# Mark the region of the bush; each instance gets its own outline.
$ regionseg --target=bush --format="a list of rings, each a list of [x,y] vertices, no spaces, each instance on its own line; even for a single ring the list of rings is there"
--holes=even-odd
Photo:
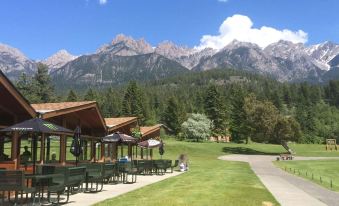
[[[208,136],[209,138],[211,134],[211,127],[212,125],[211,120],[208,119],[205,115],[201,114],[192,114],[182,125],[182,136],[186,139],[192,139],[197,141],[197,142],[201,140],[207,140]]]

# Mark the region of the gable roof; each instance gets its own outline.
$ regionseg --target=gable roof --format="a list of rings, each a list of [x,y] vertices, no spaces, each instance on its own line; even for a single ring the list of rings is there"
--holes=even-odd
[[[109,131],[115,130],[117,129],[133,123],[136,123],[137,121],[137,117],[118,117],[114,118],[105,118],[106,127],[107,126]]]
[[[143,137],[148,135],[156,131],[160,130],[161,126],[163,125],[161,124],[156,124],[158,125],[150,126],[140,127],[140,131]]]
[[[23,96],[15,87],[0,69],[0,100],[1,98],[0,105],[0,125],[8,126],[15,123],[14,118],[17,122],[20,121],[26,120],[32,118],[36,116],[36,113],[29,103]]]
[[[91,135],[89,130],[95,130],[103,136],[106,131],[106,125],[96,102],[94,101],[85,101],[81,102],[68,102],[52,103],[32,104],[32,107],[40,114],[43,119],[53,120],[58,121],[62,116],[72,122],[72,127],[75,127],[75,125],[79,124],[76,119],[81,122],[82,127],[87,127],[88,131],[87,130],[88,135]],[[56,122],[59,123],[61,122]]]

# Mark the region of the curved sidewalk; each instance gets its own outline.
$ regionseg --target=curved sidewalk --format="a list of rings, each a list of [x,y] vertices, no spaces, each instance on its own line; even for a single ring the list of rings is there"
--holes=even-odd
[[[274,166],[272,162],[276,159],[276,156],[260,155],[226,155],[218,158],[218,159],[232,161],[239,161],[248,162],[255,173],[280,204],[283,206],[323,206],[327,205],[332,206],[339,206],[339,193],[331,191],[303,178],[290,174]],[[322,157],[296,157],[295,160],[305,160],[328,159],[332,159],[334,158]]]

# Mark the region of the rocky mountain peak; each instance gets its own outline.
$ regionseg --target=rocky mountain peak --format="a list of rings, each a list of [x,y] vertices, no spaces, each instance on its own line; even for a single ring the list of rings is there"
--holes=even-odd
[[[41,62],[49,67],[51,73],[54,70],[63,66],[69,62],[77,58],[78,57],[71,54],[67,51],[65,49],[61,49],[63,50],[60,50],[56,53],[46,59],[42,61]]]
[[[178,58],[184,56],[188,56],[196,52],[196,50],[191,48],[189,48],[186,46],[179,46],[170,41],[164,41],[160,43],[159,43],[155,50],[155,52],[164,56],[171,59],[176,58]]]
[[[236,49],[242,47],[257,49],[261,50],[261,48],[256,44],[248,42],[242,42],[235,39],[236,40],[234,40],[228,44],[222,49],[221,48],[221,52],[223,50],[231,50]]]
[[[335,43],[328,41],[325,42],[320,44],[312,45],[306,48],[305,47],[305,52],[311,57],[315,59],[318,63],[318,64],[322,65],[325,70],[329,70],[330,69],[330,65],[329,62],[338,55],[339,55],[339,45]]]
[[[33,74],[36,69],[36,66],[34,62],[28,58],[19,50],[13,47],[3,44],[0,43],[0,70],[2,70],[8,77],[12,79],[16,79],[22,72],[24,72],[29,75]]]
[[[150,53],[154,52],[154,50],[151,45],[142,38],[143,39],[136,40],[129,36],[126,36],[122,34],[119,34],[112,40],[110,44],[106,44],[99,48],[96,53],[101,54],[105,53],[107,54],[108,53],[112,55],[123,56],[131,56]]]

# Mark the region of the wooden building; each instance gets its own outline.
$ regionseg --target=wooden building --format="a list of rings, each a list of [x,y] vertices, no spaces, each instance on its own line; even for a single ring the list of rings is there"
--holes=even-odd
[[[138,126],[137,117],[118,117],[114,118],[105,118],[105,120],[107,128],[107,134],[111,134],[117,132],[124,133],[122,134],[132,135],[132,129],[136,128]],[[112,144],[103,144],[101,148],[101,160],[106,161],[112,161],[118,159],[118,144],[114,143],[110,143]],[[127,146],[127,156],[132,157],[133,155],[133,145],[129,144]],[[121,149],[121,153],[120,156],[123,156],[123,145],[120,145]]]
[[[89,161],[96,161],[101,154],[96,155],[101,149],[97,150],[98,145],[100,142],[100,138],[106,134],[106,127],[105,122],[99,110],[97,103],[94,101],[86,101],[82,102],[68,102],[54,103],[32,104],[32,106],[41,117],[46,120],[69,129],[74,130],[78,125],[81,129],[81,136],[84,140],[84,150],[83,154],[80,158],[80,160]],[[71,155],[67,155],[69,149],[71,145],[72,134],[68,135],[61,135],[58,141],[59,141],[60,151],[54,153],[59,153],[59,158],[58,162],[65,164],[70,161],[73,160]],[[47,143],[41,142],[41,145],[48,145],[46,146],[41,146],[40,159],[42,162],[51,160],[51,151],[49,151],[51,138],[47,138]],[[44,142],[44,137],[40,139]]]
[[[162,124],[156,124],[158,125],[150,126],[140,127],[141,137],[141,139],[142,141],[150,139],[156,139],[160,140],[160,131]]]
[[[6,76],[0,71],[0,129],[5,128],[19,122],[30,119],[36,116],[36,113],[29,103],[18,91]],[[19,134],[16,132],[7,137],[6,137],[4,133],[0,133],[0,167],[11,169],[16,169],[20,168],[20,143]],[[5,142],[10,143],[10,151],[7,151],[7,154],[5,154]]]

